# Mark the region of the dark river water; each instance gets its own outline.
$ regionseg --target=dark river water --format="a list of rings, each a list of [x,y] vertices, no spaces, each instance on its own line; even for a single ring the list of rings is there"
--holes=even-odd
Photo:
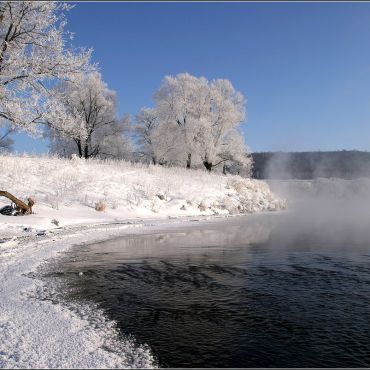
[[[250,216],[205,225],[194,221],[194,227],[142,235],[133,235],[117,240],[86,246],[77,247],[64,254],[59,263],[62,272],[57,275],[66,282],[70,288],[67,299],[91,301],[98,304],[109,318],[116,321],[122,334],[132,336],[138,342],[149,346],[161,367],[370,367],[370,234],[368,225],[354,226],[338,221],[327,225],[311,219],[297,221],[294,215]]]

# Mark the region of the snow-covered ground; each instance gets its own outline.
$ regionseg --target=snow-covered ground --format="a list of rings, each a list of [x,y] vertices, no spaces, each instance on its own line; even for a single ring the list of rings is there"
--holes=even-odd
[[[281,209],[285,207],[285,202],[273,194],[266,183],[262,181],[246,179],[236,176],[227,176],[199,171],[138,164],[134,165],[123,161],[107,161],[74,159],[70,160],[53,157],[11,156],[0,156],[0,190],[6,190],[22,200],[32,196],[36,203],[33,208],[34,214],[22,217],[12,217],[0,215],[0,238],[39,232],[57,227],[52,221],[56,219],[61,227],[76,224],[89,224],[143,218],[161,218],[206,215],[231,215]],[[0,196],[0,206],[10,203],[6,198]],[[96,205],[100,203],[105,208],[101,213],[95,210]]]
[[[197,221],[204,222],[208,219],[217,222],[216,218],[240,214],[283,209],[286,202],[275,196],[264,182],[197,171],[129,164],[125,162],[70,160],[46,157],[34,157],[0,156],[0,190],[6,190],[23,200],[30,196],[35,199],[34,215],[16,217],[0,215],[0,368],[93,368],[154,367],[155,363],[149,349],[137,345],[128,339],[120,340],[113,323],[106,320],[102,312],[94,307],[79,305],[73,309],[48,299],[39,299],[50,293],[50,286],[31,274],[45,262],[73,245],[100,241],[133,233],[152,232],[156,230],[175,226],[190,227]],[[95,211],[95,205],[100,202],[106,208],[101,212]],[[8,199],[2,198],[0,205],[9,204]],[[93,309],[94,323],[90,320]],[[52,220],[60,221],[57,226]]]

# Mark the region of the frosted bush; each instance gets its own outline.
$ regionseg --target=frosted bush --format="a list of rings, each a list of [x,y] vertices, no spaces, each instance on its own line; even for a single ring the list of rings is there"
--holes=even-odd
[[[158,213],[161,207],[162,207],[162,203],[160,199],[157,196],[153,197],[153,198],[151,202],[151,210],[156,213]]]
[[[230,214],[234,214],[238,212],[237,211],[239,203],[236,199],[231,198],[230,196],[227,196],[223,198],[221,203],[222,207],[223,208],[227,210]]]

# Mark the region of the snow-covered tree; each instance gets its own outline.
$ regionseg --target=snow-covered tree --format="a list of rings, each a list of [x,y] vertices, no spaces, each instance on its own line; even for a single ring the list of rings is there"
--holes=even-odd
[[[86,158],[98,156],[103,157],[124,157],[131,149],[128,138],[124,135],[129,129],[129,117],[117,118],[117,100],[116,93],[108,88],[98,71],[86,74],[81,74],[71,82],[63,82],[55,87],[52,96],[58,102],[51,106],[58,106],[59,110],[51,110],[45,115],[46,121],[50,129],[49,134],[51,141],[52,150],[64,155],[68,155],[75,152],[81,157]]]
[[[156,104],[156,112],[161,125],[165,125],[164,135],[168,129],[169,136],[176,132],[176,145],[179,151],[182,151],[183,156],[186,160],[186,167],[190,168],[196,152],[196,138],[200,122],[204,117],[204,113],[209,107],[207,104],[209,92],[208,81],[204,78],[197,78],[186,73],[180,74],[175,77],[169,76],[165,77],[160,88],[154,93],[154,100]]]
[[[142,108],[136,117],[134,130],[138,139],[137,142],[139,146],[139,154],[149,159],[154,164],[175,164],[181,160],[178,149],[179,148],[178,144],[179,134],[180,134],[176,127],[169,127],[158,120],[156,109],[150,108]]]
[[[245,100],[241,93],[235,91],[230,81],[222,79],[218,79],[209,83],[209,98],[207,109],[203,112],[203,116],[197,129],[196,144],[197,142],[197,151],[203,163],[207,170],[211,171],[213,167],[217,166],[222,163],[236,161],[247,164],[247,160],[245,155],[247,149],[244,143],[243,137],[239,129],[240,125],[245,121]]]
[[[12,151],[14,142],[12,138],[10,136],[13,131],[10,127],[5,127],[0,133],[0,153]]]
[[[167,161],[173,160],[177,161],[181,160],[187,167],[203,165],[209,171],[221,164],[236,162],[250,167],[250,158],[246,155],[248,151],[246,147],[239,127],[245,120],[245,100],[242,94],[235,90],[230,81],[222,79],[209,81],[203,77],[199,78],[183,73],[174,77],[170,76],[165,77],[161,86],[154,95],[155,107],[151,109],[146,108],[140,112],[136,123],[147,151],[153,158],[157,157],[158,151],[162,150]],[[157,142],[154,146],[153,137],[157,137]]]
[[[136,116],[135,121],[135,128],[134,130],[138,138],[137,142],[139,146],[139,154],[146,157],[155,164],[157,164],[157,159],[155,151],[153,146],[153,136],[158,127],[158,123],[156,114],[155,109],[143,107]]]
[[[67,46],[67,41],[72,35],[65,30],[66,22],[64,12],[69,10],[72,6],[52,1],[2,1],[0,5],[0,117],[8,121],[15,127],[24,129],[32,132],[36,132],[36,123],[42,122],[45,109],[52,109],[51,102],[48,101],[48,91],[56,80],[72,79],[81,72],[92,68],[89,64],[91,50],[77,50]],[[58,103],[54,99],[53,103]]]

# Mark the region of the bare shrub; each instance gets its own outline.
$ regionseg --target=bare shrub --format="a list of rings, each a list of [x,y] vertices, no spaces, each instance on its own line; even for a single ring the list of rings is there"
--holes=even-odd
[[[201,201],[201,202],[198,207],[201,212],[205,212],[207,210],[207,206],[204,201]]]
[[[51,223],[57,226],[59,226],[59,221],[57,219],[53,219],[52,218]]]
[[[108,205],[104,202],[102,201],[98,201],[100,202],[95,203],[95,210],[99,212],[102,212],[106,210],[107,206]]]

